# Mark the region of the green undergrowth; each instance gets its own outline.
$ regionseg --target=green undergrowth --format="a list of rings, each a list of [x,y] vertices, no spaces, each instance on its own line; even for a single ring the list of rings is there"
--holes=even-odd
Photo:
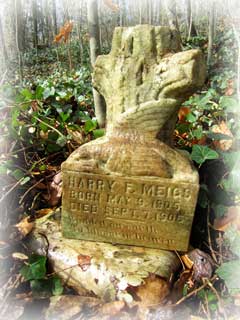
[[[239,149],[240,141],[239,101],[237,95],[236,81],[237,73],[237,48],[232,30],[218,32],[216,37],[213,50],[213,57],[208,70],[207,80],[203,89],[185,101],[175,131],[175,142],[177,147],[188,151],[191,157],[199,171],[200,179],[200,189],[197,207],[193,224],[191,242],[194,246],[210,253],[213,258],[215,266],[215,273],[219,278],[215,286],[219,292],[219,296],[208,288],[202,289],[197,296],[199,300],[209,311],[210,317],[222,319],[225,315],[221,308],[226,308],[230,314],[237,308],[236,296],[240,293],[240,228],[237,222],[239,218],[240,172],[240,153]],[[206,42],[203,37],[197,37],[184,44],[188,49],[203,46],[204,52]]]

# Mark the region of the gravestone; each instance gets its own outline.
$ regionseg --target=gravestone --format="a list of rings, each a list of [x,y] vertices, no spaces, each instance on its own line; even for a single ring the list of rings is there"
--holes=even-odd
[[[62,166],[63,179],[62,232],[65,237],[71,238],[183,251],[187,251],[193,217],[199,188],[198,175],[187,155],[173,148],[173,133],[180,105],[185,100],[203,84],[205,76],[205,68],[201,51],[196,49],[182,52],[178,34],[167,27],[158,27],[147,25],[139,25],[134,27],[116,28],[114,33],[111,53],[97,57],[93,75],[93,86],[104,96],[107,106],[107,120],[106,135],[82,146],[72,153]]]

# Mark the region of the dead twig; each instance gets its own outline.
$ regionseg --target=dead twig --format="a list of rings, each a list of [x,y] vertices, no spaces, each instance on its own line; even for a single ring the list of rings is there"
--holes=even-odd
[[[187,269],[186,268],[183,261],[182,261],[181,257],[177,251],[175,249],[174,251],[181,263],[183,270]]]
[[[210,227],[209,229],[210,224],[209,219],[210,211],[210,207],[208,204],[207,217],[207,229],[208,237],[209,247],[211,252],[211,256],[212,256],[216,264],[218,265],[218,261],[212,246],[212,241],[210,231]]]
[[[219,294],[213,285],[209,280],[210,279],[204,279],[204,281],[205,281],[207,285],[212,291],[216,296],[219,304],[219,308],[220,314],[221,312],[225,320],[229,319],[228,318],[225,312],[222,300]]]
[[[206,315],[208,320],[211,320],[210,311],[209,312],[208,298],[206,293],[205,291],[204,297],[205,299],[206,311],[203,303],[203,308],[204,312]]]
[[[174,304],[171,306],[177,306],[189,298],[197,293],[203,289],[207,286],[208,286],[208,283],[205,282],[204,284],[194,290],[190,292],[185,296],[180,299]],[[212,282],[216,280],[217,279],[217,275],[215,275],[208,281],[211,282]]]
[[[1,197],[0,202],[1,204],[5,198],[20,184],[21,184],[21,183],[24,179],[24,177],[23,177],[15,183],[12,188],[11,188]]]
[[[43,178],[38,181],[28,189],[27,190],[20,199],[19,204],[21,205],[23,201],[29,192],[32,190],[39,184],[45,180],[45,178]]]

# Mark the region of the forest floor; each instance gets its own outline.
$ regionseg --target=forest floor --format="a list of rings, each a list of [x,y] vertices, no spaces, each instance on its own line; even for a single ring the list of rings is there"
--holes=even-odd
[[[185,315],[171,313],[162,310],[162,306],[151,308],[148,315],[140,307],[138,313],[135,308],[129,309],[125,304],[118,301],[108,304],[103,304],[92,298],[79,296],[71,289],[63,286],[58,277],[50,277],[46,256],[30,256],[23,241],[32,230],[35,219],[55,211],[61,206],[61,184],[60,165],[78,146],[104,135],[104,130],[99,128],[94,115],[90,67],[86,42],[82,62],[79,63],[79,48],[73,40],[71,46],[71,71],[69,71],[68,48],[64,44],[59,47],[27,52],[24,56],[23,79],[21,84],[18,72],[14,71],[15,77],[6,77],[0,87],[1,97],[0,108],[1,158],[0,163],[1,211],[1,229],[0,254],[2,296],[0,318],[24,319],[37,311],[38,319],[44,319],[43,312],[54,295],[62,297],[61,303],[68,308],[70,296],[74,306],[81,305],[76,314],[66,314],[64,319],[83,319],[86,305],[93,311],[88,317],[124,319],[169,319],[175,317],[187,319]],[[203,89],[189,98],[180,109],[174,137],[176,147],[188,152],[199,172],[200,178],[200,191],[192,230],[191,245],[196,250],[182,257],[184,268],[175,275],[175,287],[181,293],[175,305],[184,306],[184,310],[188,310],[188,319],[239,319],[240,313],[240,278],[239,274],[240,256],[239,158],[240,126],[235,77],[237,49],[234,43],[232,31],[224,29],[219,30],[215,41],[212,62],[209,68],[208,77]],[[184,42],[184,49],[200,47],[205,53],[207,41],[204,37],[196,37]],[[210,269],[207,273],[201,272],[205,262]]]

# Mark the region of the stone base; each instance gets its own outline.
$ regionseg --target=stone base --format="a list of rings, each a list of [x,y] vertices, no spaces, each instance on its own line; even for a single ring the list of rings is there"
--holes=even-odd
[[[66,239],[62,237],[61,229],[59,221],[54,213],[49,219],[45,217],[38,220],[29,243],[33,252],[40,254],[47,254],[50,263],[53,269],[64,282],[66,284],[72,287],[81,295],[94,295],[106,301],[123,300],[130,302],[133,298],[127,290],[130,287],[139,287],[149,275],[155,275],[167,279],[179,268],[180,262],[176,254],[168,251],[131,246],[115,245],[104,243],[79,240]]]

